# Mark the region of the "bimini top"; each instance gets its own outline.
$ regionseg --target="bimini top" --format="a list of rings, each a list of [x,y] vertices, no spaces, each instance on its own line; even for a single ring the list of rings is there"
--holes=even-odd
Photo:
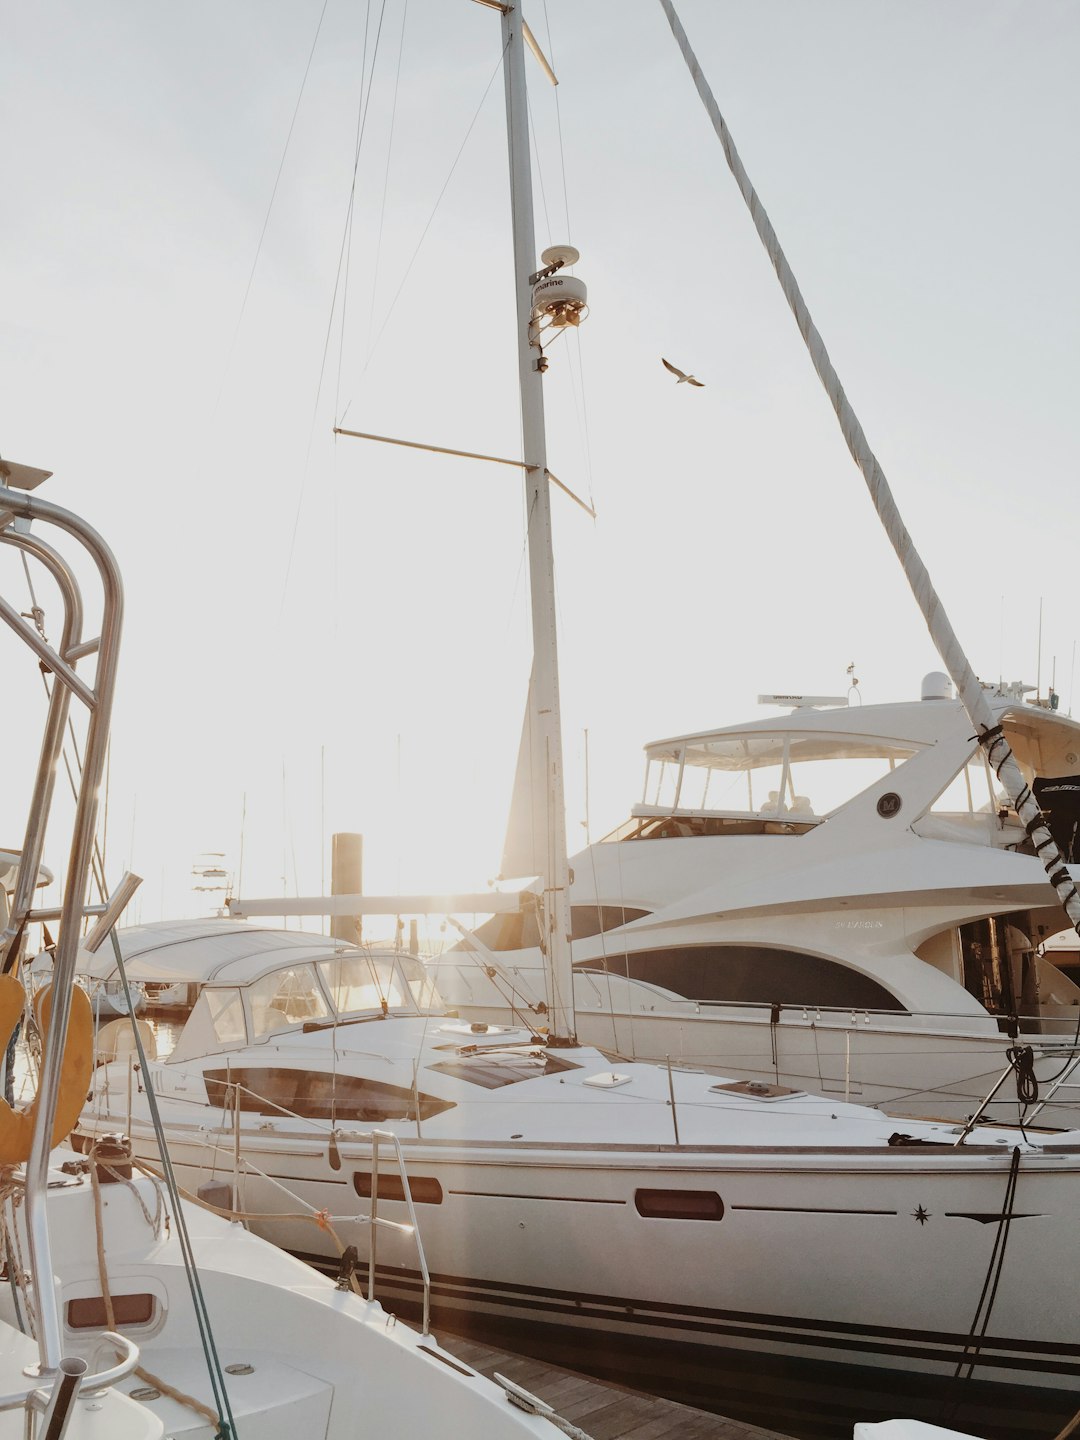
[[[645,747],[648,762],[674,763],[717,770],[740,770],[779,763],[785,743],[798,736],[799,757],[806,760],[839,757],[901,761],[918,749],[956,735],[970,723],[960,701],[943,699],[826,709],[798,708],[787,714],[652,742]],[[1015,697],[994,693],[988,697],[992,710],[1005,724],[1006,734],[1019,762],[1042,774],[1073,773],[1080,765],[1080,722]]]
[[[707,820],[704,833],[748,833],[744,821],[752,819],[756,833],[803,834],[874,786],[900,795],[914,821],[931,805],[938,813],[977,815],[980,824],[1008,809],[960,701],[950,698],[930,698],[920,701],[821,709],[807,703],[785,714],[654,742],[646,747],[647,764],[644,791],[628,822],[608,839],[667,838],[670,829],[651,825],[658,818]],[[1080,723],[1040,704],[1024,701],[1021,686],[988,692],[987,700],[1030,786],[1039,778],[1080,776]],[[917,810],[905,788],[913,773],[906,766],[920,755]],[[985,843],[1013,844],[1018,837],[999,828]]]
[[[204,984],[227,975],[235,983],[242,983],[270,969],[308,963],[346,953],[360,954],[356,947],[324,935],[260,926],[228,918],[160,922],[118,929],[116,933],[131,981]],[[78,970],[93,979],[107,980],[117,974],[111,945],[107,944],[93,956],[84,955]]]

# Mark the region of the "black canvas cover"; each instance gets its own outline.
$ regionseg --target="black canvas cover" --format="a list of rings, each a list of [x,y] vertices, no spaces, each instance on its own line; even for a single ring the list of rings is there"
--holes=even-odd
[[[1080,864],[1080,775],[1059,777],[1039,777],[1034,780],[1032,789],[1037,802],[1047,817],[1048,827],[1067,864]]]

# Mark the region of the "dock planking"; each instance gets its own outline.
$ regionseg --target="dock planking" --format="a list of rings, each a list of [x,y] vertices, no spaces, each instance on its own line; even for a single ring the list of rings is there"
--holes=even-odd
[[[438,1342],[449,1353],[489,1378],[498,1372],[543,1400],[561,1416],[597,1440],[683,1440],[788,1440],[777,1432],[702,1411],[674,1402],[599,1380],[539,1360],[505,1351],[481,1342],[442,1332]]]

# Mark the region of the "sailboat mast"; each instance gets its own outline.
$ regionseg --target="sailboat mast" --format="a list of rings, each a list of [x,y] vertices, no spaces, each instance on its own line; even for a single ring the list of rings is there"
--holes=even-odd
[[[524,49],[524,23],[520,2],[502,7],[502,32],[513,233],[519,380],[522,427],[534,659],[530,699],[532,744],[539,746],[545,783],[535,802],[542,810],[547,843],[544,857],[542,923],[550,983],[549,1040],[571,1041],[575,1032],[561,730],[551,517],[540,350],[529,343],[533,288],[530,282],[536,259]]]

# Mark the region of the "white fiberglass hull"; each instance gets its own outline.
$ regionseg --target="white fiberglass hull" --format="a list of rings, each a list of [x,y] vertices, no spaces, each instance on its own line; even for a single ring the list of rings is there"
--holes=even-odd
[[[638,1369],[636,1344],[684,1345],[723,1360],[810,1362],[822,1375],[869,1367],[945,1380],[968,1360],[978,1381],[1080,1392],[1080,1328],[1068,1263],[1080,1226],[1080,1149],[1022,1155],[1009,1226],[1001,1225],[1012,1157],[1009,1148],[761,1151],[623,1146],[491,1145],[402,1139],[432,1282],[434,1313],[474,1312],[511,1324],[626,1341],[627,1379]],[[277,1135],[242,1134],[244,1159],[275,1181],[247,1173],[240,1190],[245,1209],[264,1214],[297,1214],[297,1198],[334,1216],[340,1239],[366,1257],[368,1228],[339,1218],[368,1212],[352,1181],[370,1175],[370,1146],[339,1139],[341,1169],[331,1169],[325,1144]],[[230,1170],[231,1132],[170,1125],[170,1152],[189,1185]],[[412,1237],[380,1233],[376,1268],[386,1300],[418,1299],[417,1259]],[[337,1259],[332,1238],[308,1219],[254,1221],[257,1231],[301,1254]],[[1006,1229],[1006,1246],[987,1334],[976,1344],[980,1296]],[[678,1198],[691,1190],[708,1196],[697,1219],[664,1216],[665,1191]],[[405,1220],[404,1202],[383,1199],[378,1213]],[[149,1153],[154,1142],[136,1127],[136,1144]]]
[[[419,1435],[554,1440],[555,1428],[512,1407],[498,1388],[446,1356],[433,1339],[392,1323],[384,1310],[340,1289],[273,1247],[193,1205],[184,1213],[224,1385],[241,1440],[354,1440],[369,1434],[403,1440]],[[85,1357],[93,1374],[115,1364],[115,1351],[100,1333],[108,1328],[102,1286],[103,1262],[118,1329],[139,1347],[140,1372],[129,1373],[109,1392],[91,1389],[77,1402],[73,1435],[82,1440],[152,1440],[163,1435],[204,1440],[214,1429],[195,1405],[218,1409],[194,1313],[177,1227],[164,1194],[144,1176],[111,1184],[105,1171],[98,1216],[89,1175],[53,1175],[48,1202],[54,1266],[63,1322],[63,1354]],[[29,1347],[20,1330],[33,1303],[33,1292],[7,1284],[0,1289],[0,1349],[10,1357]],[[26,1255],[25,1208],[17,1191],[3,1208],[4,1229],[15,1256]],[[15,1435],[24,1435],[21,1411],[0,1417],[0,1436]],[[74,1170],[75,1156],[58,1154]]]

